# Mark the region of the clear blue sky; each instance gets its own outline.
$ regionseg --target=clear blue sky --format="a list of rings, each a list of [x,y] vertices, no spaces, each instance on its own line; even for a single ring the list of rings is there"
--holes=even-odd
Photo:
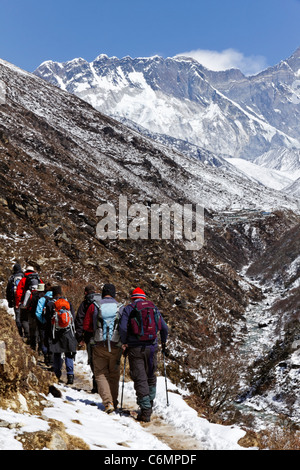
[[[42,62],[49,59],[63,62],[79,56],[91,61],[101,53],[121,58],[127,55],[134,57],[158,55],[168,58],[187,51],[213,51],[219,53],[230,49],[240,53],[240,59],[260,60],[263,65],[273,65],[290,56],[300,45],[300,0],[130,0],[0,0],[0,57],[28,71],[32,71]]]

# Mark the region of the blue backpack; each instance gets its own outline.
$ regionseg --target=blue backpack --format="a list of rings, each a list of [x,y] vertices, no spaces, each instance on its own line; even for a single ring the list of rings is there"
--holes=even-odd
[[[94,342],[103,342],[107,341],[108,347],[108,351],[111,352],[111,342],[119,343],[120,339],[118,330],[120,315],[120,310],[123,305],[120,303],[111,302],[105,303],[101,303],[93,302],[98,311],[97,315],[97,319],[96,330],[94,336]]]

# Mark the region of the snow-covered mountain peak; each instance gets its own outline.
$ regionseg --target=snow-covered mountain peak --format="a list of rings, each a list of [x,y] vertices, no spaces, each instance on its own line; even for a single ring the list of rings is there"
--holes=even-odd
[[[153,168],[159,166],[159,172],[163,175],[169,187],[174,184],[185,192],[185,199],[200,203],[215,210],[223,210],[235,204],[235,207],[252,207],[265,210],[277,207],[288,207],[298,211],[298,205],[294,200],[271,190],[261,191],[261,186],[237,171],[228,171],[229,165],[223,169],[211,167],[194,158],[188,157],[145,138],[142,148],[151,148],[151,157],[141,157],[143,167],[149,159],[153,160]],[[116,173],[114,158],[110,159],[106,156],[106,142],[103,138],[101,130],[104,126],[113,125],[108,123],[95,126],[95,121],[107,122],[107,116],[99,113],[89,106],[84,107],[82,101],[71,95],[52,87],[34,75],[27,75],[25,81],[22,74],[5,66],[0,68],[0,79],[10,83],[10,88],[23,89],[22,95],[8,93],[8,100],[12,100],[47,121],[47,126],[55,127],[67,135],[69,139],[73,136],[75,140],[84,139],[89,149],[83,150],[83,143],[81,143],[80,159],[91,159],[91,152],[100,164],[104,157],[105,169],[111,163],[111,172]],[[151,112],[147,112],[140,101],[140,110],[144,121],[162,128],[165,124],[159,109],[165,109],[164,93],[160,90],[156,91],[148,84],[146,75],[131,62],[129,70],[125,71],[121,68],[115,73],[101,77],[86,62],[86,69],[79,68],[78,73],[85,74],[85,80],[80,82],[82,87],[82,95],[90,92],[92,88],[84,89],[89,83],[106,93],[107,100],[114,100],[111,90],[115,87],[117,96],[123,96],[123,103],[129,117],[132,104],[125,93],[130,85],[131,98],[138,96],[152,106]],[[142,137],[124,126],[113,121],[114,133],[120,133],[124,142],[118,141],[118,172],[124,176],[123,156],[129,153],[133,166],[135,155],[132,151],[132,139],[137,138],[143,140]],[[70,113],[74,107],[88,115],[89,122],[94,122],[87,131],[84,118],[79,122]],[[58,69],[65,79],[68,86],[78,86],[68,68]],[[170,99],[168,111],[175,120],[174,105],[180,109],[182,102],[177,98]],[[206,105],[207,113],[214,113],[218,116],[220,103],[216,101],[215,108]],[[158,162],[155,156],[157,151],[167,156]],[[134,173],[130,172],[130,178],[139,177],[136,168]],[[177,180],[170,176],[176,166]],[[34,157],[39,160],[41,156],[38,149]],[[177,119],[184,124],[183,116],[178,115]],[[206,162],[212,157],[206,151]],[[172,60],[170,67],[177,67]],[[136,85],[133,89],[130,79]],[[152,188],[147,197],[153,194]],[[155,114],[154,123],[150,121]],[[56,76],[62,81],[62,75]],[[185,178],[190,182],[186,186]],[[150,74],[149,80],[155,78]],[[40,94],[35,91],[41,89]]]
[[[218,157],[232,157],[253,160],[263,154],[282,149],[292,150],[300,147],[300,99],[298,70],[300,69],[298,49],[289,59],[252,77],[245,77],[239,70],[233,69],[222,72],[214,72],[207,69],[194,59],[182,56],[164,58],[159,56],[132,58],[127,56],[120,59],[101,54],[91,63],[78,59],[61,64],[53,63],[47,67],[43,64],[36,70],[35,74],[85,100],[98,110],[125,123],[147,131],[148,135],[164,140],[177,139],[215,154]]]

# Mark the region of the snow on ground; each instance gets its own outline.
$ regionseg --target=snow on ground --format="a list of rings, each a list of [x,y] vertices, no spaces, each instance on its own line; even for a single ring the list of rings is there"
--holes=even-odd
[[[127,452],[131,450],[167,451],[172,449],[163,442],[144,426],[130,417],[118,413],[106,414],[99,395],[77,388],[76,384],[72,387],[62,384],[58,385],[62,393],[62,398],[56,398],[51,395],[46,397],[49,404],[44,410],[42,417],[31,415],[27,413],[17,413],[11,410],[0,409],[0,422],[12,423],[10,427],[0,427],[0,450],[22,450],[22,444],[14,438],[17,434],[25,432],[34,432],[49,429],[47,419],[53,419],[63,422],[67,433],[82,439],[88,444],[91,450],[110,450]],[[167,382],[169,406],[166,401],[166,386],[164,377],[158,377],[157,397],[154,412],[163,422],[172,426],[174,431],[185,435],[199,442],[197,450],[243,450],[238,442],[246,433],[236,426],[224,426],[213,424],[202,418],[198,417],[197,412],[188,406],[184,400],[184,392],[170,382]],[[85,374],[89,378],[90,372],[85,351],[78,351],[75,363],[75,374]],[[135,394],[132,382],[125,382],[123,407],[135,406]],[[120,395],[122,387],[120,382]]]
[[[139,450],[166,451],[172,449],[161,440],[156,437],[152,431],[155,426],[156,420],[149,430],[131,417],[118,413],[106,414],[100,396],[84,389],[80,389],[81,377],[92,384],[90,367],[87,362],[87,353],[84,349],[76,353],[75,366],[75,381],[74,386],[68,386],[63,383],[58,386],[62,394],[62,398],[56,398],[49,394],[45,399],[49,402],[43,411],[42,417],[30,415],[29,413],[17,413],[11,410],[5,410],[0,408],[0,450],[22,450],[22,444],[14,438],[18,433],[43,431],[50,430],[47,420],[52,419],[63,422],[67,433],[82,439],[88,444],[91,450],[101,450],[132,451]],[[157,383],[157,393],[154,409],[154,416],[158,416],[162,423],[167,424],[174,433],[196,442],[198,450],[245,450],[237,442],[245,435],[245,431],[236,426],[224,426],[210,423],[205,419],[198,416],[196,411],[187,405],[184,399],[188,393],[167,380],[168,399],[169,405],[167,407],[166,385],[165,378],[159,375]],[[136,409],[135,393],[132,381],[124,381],[123,409],[131,408]],[[15,312],[7,307],[7,300],[0,300],[0,305],[6,308],[13,317]],[[122,381],[122,376],[119,391],[119,402],[121,401]],[[7,425],[2,427],[2,422]],[[10,429],[7,423],[11,423]]]
[[[268,168],[263,167],[259,165],[241,158],[227,158],[225,160],[232,164],[238,169],[243,172],[249,177],[270,188],[277,190],[281,190],[289,185],[294,181],[295,177],[292,172],[286,172]]]

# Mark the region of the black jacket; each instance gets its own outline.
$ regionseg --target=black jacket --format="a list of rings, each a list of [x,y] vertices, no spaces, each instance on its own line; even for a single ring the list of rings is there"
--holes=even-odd
[[[57,331],[53,334],[53,329],[51,321],[53,316],[54,308],[54,303],[56,299],[52,299],[47,302],[45,315],[46,319],[46,338],[49,349],[52,353],[75,353],[77,349],[77,341],[75,335],[75,329],[70,328]],[[73,307],[70,301],[70,308],[73,319],[75,322],[75,315]]]
[[[84,332],[83,327],[83,323],[86,313],[87,310],[90,304],[85,298],[82,303],[80,305],[77,312],[75,321],[76,337],[77,341],[79,342],[84,341],[91,339],[86,337],[86,332]]]

